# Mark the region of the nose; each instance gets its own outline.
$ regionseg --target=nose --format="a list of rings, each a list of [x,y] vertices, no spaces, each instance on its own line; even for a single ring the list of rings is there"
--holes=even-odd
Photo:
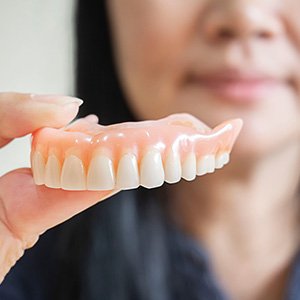
[[[254,39],[271,40],[277,37],[282,31],[282,25],[274,10],[264,8],[253,2],[240,0],[232,1],[222,0],[220,5],[212,5],[207,10],[202,28],[204,32],[204,36],[211,42],[229,41],[236,39]]]

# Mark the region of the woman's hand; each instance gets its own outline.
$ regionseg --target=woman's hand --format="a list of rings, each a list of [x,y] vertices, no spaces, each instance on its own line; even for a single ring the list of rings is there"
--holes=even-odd
[[[50,189],[44,186],[38,186],[34,184],[31,169],[24,168],[11,171],[0,178],[0,284],[14,263],[23,255],[25,249],[32,247],[37,241],[39,236],[48,229],[68,219],[98,202],[112,195],[118,191],[105,191],[95,192],[85,191],[79,192],[65,191],[57,189]],[[69,97],[49,96],[41,96],[29,94],[9,93],[0,93],[0,148],[15,138],[23,136],[45,126],[58,128],[67,124],[77,115],[81,100]]]

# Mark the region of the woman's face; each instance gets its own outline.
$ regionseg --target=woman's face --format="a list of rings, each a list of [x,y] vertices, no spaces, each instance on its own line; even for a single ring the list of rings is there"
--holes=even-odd
[[[189,112],[212,126],[226,119],[241,117],[244,121],[244,126],[236,151],[247,156],[267,154],[291,142],[300,142],[300,0],[145,0],[108,0],[108,7],[112,26],[116,59],[122,84],[130,106],[139,119],[154,119],[178,112]]]

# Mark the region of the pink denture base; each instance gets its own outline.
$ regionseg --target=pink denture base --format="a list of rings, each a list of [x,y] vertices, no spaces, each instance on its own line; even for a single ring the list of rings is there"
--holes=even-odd
[[[226,152],[230,152],[242,126],[242,121],[239,119],[229,120],[211,129],[194,117],[188,114],[174,114],[162,119],[153,121],[129,122],[108,126],[104,126],[81,119],[61,129],[47,128],[40,129],[33,134],[32,145],[32,152],[39,151],[45,159],[51,154],[55,154],[62,163],[68,155],[74,155],[81,159],[84,165],[88,165],[94,153],[101,153],[106,155],[117,163],[121,156],[127,153],[133,153],[139,162],[147,150],[152,149],[158,150],[161,154],[163,160],[170,151],[176,151],[180,156],[182,161],[189,153],[194,152],[197,157],[203,156],[209,154],[216,154]]]

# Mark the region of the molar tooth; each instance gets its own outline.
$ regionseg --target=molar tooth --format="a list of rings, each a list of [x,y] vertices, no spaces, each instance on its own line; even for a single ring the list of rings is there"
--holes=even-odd
[[[137,162],[135,155],[129,153],[124,155],[123,155],[119,162],[118,167],[117,174],[116,187],[119,189],[124,189],[124,190],[128,189],[137,188],[139,185],[139,176]]]
[[[47,187],[54,188],[60,188],[61,186],[60,182],[61,168],[60,164],[56,156],[56,155],[51,154],[48,158],[45,169],[45,184]]]
[[[164,167],[165,175],[165,181],[169,183],[175,183],[181,180],[181,163],[179,154],[176,152],[171,151],[167,156],[166,159]]]
[[[153,150],[149,150],[144,156],[142,159],[140,169],[140,177],[141,185],[147,188],[152,188],[157,187],[162,185],[164,181],[164,171],[161,157],[160,152],[154,149]]]
[[[38,151],[37,150],[34,154],[33,152],[32,161],[33,176],[34,178],[35,184],[40,185],[44,184],[45,168],[45,160],[42,154]]]
[[[186,158],[182,165],[182,178],[189,181],[194,180],[196,176],[196,165],[197,165],[196,161],[196,157],[194,153],[189,153]]]
[[[216,169],[219,169],[223,167],[223,166],[229,162],[229,153],[227,152],[225,152],[216,156]]]
[[[206,155],[203,157],[199,159],[198,158],[197,165],[197,175],[201,176],[202,175],[207,174],[205,173],[210,173],[214,172],[215,166],[215,156],[210,154],[211,155]]]
[[[113,164],[112,160],[108,157],[104,155],[100,154],[101,155],[95,155],[92,159],[90,163],[88,172],[87,177],[87,189],[90,190],[112,190],[115,186],[115,177]]]
[[[224,165],[224,164],[223,160],[224,162],[223,155],[224,154],[220,154],[216,156],[216,159],[215,164],[216,162],[215,168],[217,169],[221,169]]]
[[[225,165],[229,163],[230,159],[230,153],[226,152],[224,152],[223,155],[223,164]]]
[[[86,188],[86,183],[85,185],[86,178],[84,168],[82,161],[78,157],[74,155],[69,155],[65,160],[62,168],[61,181],[61,185],[62,189],[69,190],[85,190]]]

